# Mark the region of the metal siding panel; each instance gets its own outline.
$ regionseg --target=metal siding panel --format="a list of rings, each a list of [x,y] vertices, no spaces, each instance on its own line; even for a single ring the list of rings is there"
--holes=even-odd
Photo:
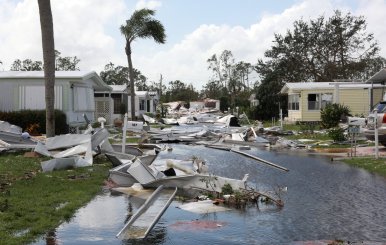
[[[12,99],[13,91],[13,85],[10,83],[2,83],[2,86],[0,92],[0,111],[9,111],[13,110],[13,97]]]
[[[45,88],[42,86],[25,86],[25,97],[24,95],[25,102],[24,100],[25,106],[24,104],[25,109],[45,109],[46,105],[45,104]],[[35,96],[37,95],[44,95],[42,96]]]
[[[349,107],[352,115],[361,116],[361,115],[366,116],[368,109],[368,94],[367,90],[363,89],[348,89],[346,90],[342,90],[340,91],[341,97],[341,104],[342,104]]]
[[[55,109],[57,109],[62,110],[63,106],[62,99],[63,98],[62,93],[62,86],[55,86]]]

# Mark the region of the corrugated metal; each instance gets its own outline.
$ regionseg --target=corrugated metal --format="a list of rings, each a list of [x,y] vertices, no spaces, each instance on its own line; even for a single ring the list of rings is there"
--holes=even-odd
[[[18,103],[19,107],[18,109],[20,110],[31,109],[45,109],[45,87],[43,86],[32,86],[34,85],[29,86],[21,85],[23,86],[19,86],[19,99]],[[55,86],[54,90],[55,94],[55,109],[57,109],[62,110],[63,104],[62,86]]]
[[[75,87],[73,88],[74,94],[74,110],[75,112],[84,111],[95,111],[94,91],[92,88],[84,87]]]
[[[14,102],[13,97],[13,87],[12,83],[3,83],[1,88],[0,91],[0,111],[12,111],[13,109]]]

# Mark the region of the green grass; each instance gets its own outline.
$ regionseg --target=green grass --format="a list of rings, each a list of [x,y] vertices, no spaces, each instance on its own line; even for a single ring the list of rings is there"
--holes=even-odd
[[[282,136],[283,137],[287,139],[293,140],[304,139],[309,139],[317,141],[323,141],[332,140],[327,134],[313,133],[308,133],[304,134],[288,135]]]
[[[40,162],[43,158],[26,158],[19,154],[7,154],[1,153],[0,158],[0,237],[1,239],[0,244],[24,244],[32,242],[49,231],[57,227],[60,223],[71,220],[76,210],[88,203],[94,196],[100,192],[104,181],[107,177],[110,164],[101,159],[91,167],[68,170],[55,171],[48,173],[44,173],[40,172]]]
[[[372,158],[353,158],[351,159],[347,159],[341,160],[344,162],[350,165],[361,168],[365,169],[370,172],[378,174],[382,176],[386,177],[386,159],[382,158],[378,159]]]

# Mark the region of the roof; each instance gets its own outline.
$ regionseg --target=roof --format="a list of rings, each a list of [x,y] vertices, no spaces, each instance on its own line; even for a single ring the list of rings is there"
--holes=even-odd
[[[102,91],[111,90],[111,88],[105,83],[104,82],[95,71],[55,71],[55,77],[57,78],[64,79],[68,78],[69,79],[80,79],[84,80],[89,79],[93,80],[94,84],[93,88],[98,91]],[[43,79],[44,77],[44,71],[1,71],[0,74],[0,79],[11,79],[38,78]]]
[[[334,89],[335,86],[332,84],[333,82],[303,82],[299,83],[286,83],[282,88],[280,92],[281,93],[288,93],[291,89],[292,91],[313,90],[330,89]],[[358,89],[371,88],[371,84],[358,83],[354,83],[348,82],[346,84],[340,83],[339,85],[339,89]],[[382,85],[374,85],[374,87],[382,87]]]
[[[0,78],[43,78],[44,76],[44,71],[1,71],[0,74]],[[91,75],[96,72],[92,71],[55,71],[55,77],[60,78],[82,78]]]
[[[382,69],[371,77],[371,78],[366,81],[366,83],[373,83],[371,82],[378,83],[385,82],[386,80],[386,68],[384,68]]]
[[[148,91],[135,91],[135,95],[140,96],[146,96],[148,93]]]
[[[127,85],[108,85],[112,88],[112,92],[119,93],[119,92],[124,93],[128,92],[127,91]]]

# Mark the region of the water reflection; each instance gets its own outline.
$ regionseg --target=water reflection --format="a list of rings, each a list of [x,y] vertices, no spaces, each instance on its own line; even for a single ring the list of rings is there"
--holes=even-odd
[[[386,186],[386,179],[341,163],[332,162],[326,157],[298,155],[292,152],[285,153],[260,149],[252,149],[249,153],[291,169],[289,173],[285,173],[230,152],[218,151],[200,146],[173,145],[173,152],[163,152],[160,157],[169,158],[176,156],[180,158],[188,158],[194,155],[205,159],[210,169],[216,174],[233,178],[242,178],[245,173],[250,173],[250,185],[260,190],[271,190],[279,186],[287,186],[288,190],[283,197],[285,205],[281,210],[271,206],[253,205],[248,206],[243,210],[234,210],[207,215],[194,214],[177,208],[181,203],[174,201],[144,241],[118,240],[115,236],[122,227],[128,215],[140,207],[140,199],[125,195],[115,195],[103,194],[78,211],[72,222],[61,225],[51,237],[56,239],[55,244],[196,244],[268,244],[289,243],[294,241],[327,240],[339,239],[353,241],[371,240],[376,241],[386,241]],[[213,229],[193,230],[190,225],[205,225],[220,224]],[[45,237],[38,244],[49,244]]]

